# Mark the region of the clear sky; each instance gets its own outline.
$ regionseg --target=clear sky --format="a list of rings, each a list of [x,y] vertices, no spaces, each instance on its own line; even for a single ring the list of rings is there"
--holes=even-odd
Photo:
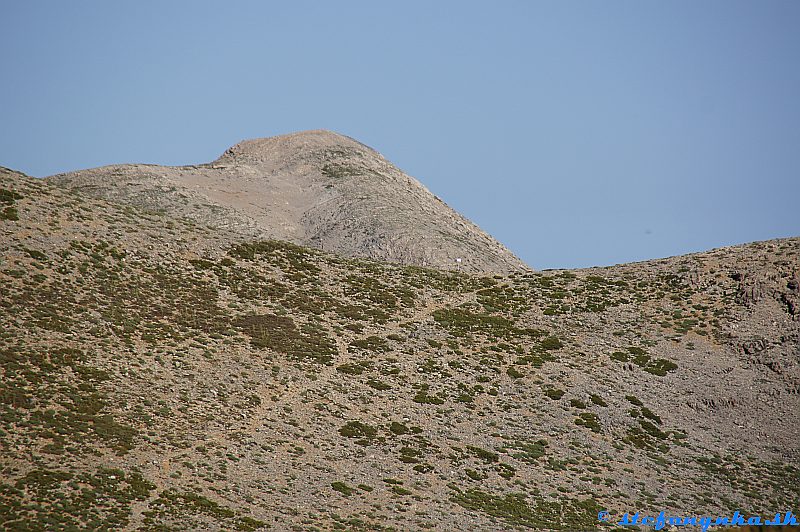
[[[366,1],[72,1],[0,0],[0,164],[38,176],[113,163],[138,162],[175,165],[210,161],[238,140],[320,128],[343,132],[373,147],[509,247],[535,268],[579,267],[657,258],[749,241],[800,235],[800,2],[795,0],[733,1],[418,1],[388,2]]]

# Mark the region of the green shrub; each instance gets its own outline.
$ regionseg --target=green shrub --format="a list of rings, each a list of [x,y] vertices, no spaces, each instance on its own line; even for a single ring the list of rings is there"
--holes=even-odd
[[[636,396],[630,395],[625,395],[626,399],[631,403],[635,405],[640,407],[644,405],[643,404]]]
[[[483,449],[479,447],[467,445],[466,448],[469,451],[476,457],[482,460],[487,463],[495,463],[499,461],[499,456],[497,453]]]
[[[590,397],[592,403],[602,407],[606,407],[608,406],[606,402],[599,396],[595,394],[591,394]]]
[[[545,396],[546,396],[552,400],[560,400],[565,393],[565,391],[558,389],[553,388],[549,388],[544,391]]]
[[[583,412],[575,420],[575,424],[581,426],[588,428],[592,431],[598,433],[601,431],[601,427],[598,416],[596,414],[589,412]]]
[[[515,379],[521,378],[525,376],[525,374],[519,371],[518,371],[515,367],[511,366],[507,369],[507,375],[512,378]]]
[[[440,405],[445,403],[444,399],[439,396],[433,395],[428,395],[425,390],[419,390],[413,398],[414,402],[422,404],[429,404]]]
[[[377,433],[377,429],[367,424],[362,423],[358,421],[349,421],[339,429],[340,436],[341,435],[348,438],[360,438],[371,439],[375,437]]]
[[[330,483],[333,490],[338,492],[348,497],[356,491],[343,482],[339,481]]]

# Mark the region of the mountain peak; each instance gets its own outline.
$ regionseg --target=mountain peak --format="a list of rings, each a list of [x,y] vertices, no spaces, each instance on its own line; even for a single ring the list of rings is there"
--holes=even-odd
[[[119,165],[51,176],[48,181],[85,194],[181,216],[211,227],[228,230],[245,238],[274,239],[322,249],[349,257],[360,257],[423,266],[478,272],[504,272],[529,269],[524,263],[500,243],[448,206],[415,179],[403,172],[371,148],[347,136],[324,130],[311,130],[273,137],[245,140],[231,147],[212,163],[181,167],[167,167],[152,165]]]
[[[214,162],[259,162],[278,159],[287,155],[302,152],[308,153],[320,150],[340,148],[358,150],[367,150],[376,154],[375,150],[345,135],[328,130],[319,129],[303,131],[277,136],[243,140],[228,149]]]

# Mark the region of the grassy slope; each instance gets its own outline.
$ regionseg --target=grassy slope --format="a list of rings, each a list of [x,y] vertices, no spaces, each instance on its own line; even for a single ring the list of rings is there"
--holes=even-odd
[[[780,293],[764,297],[755,311],[740,297],[743,283],[727,273],[738,265],[771,269],[778,280],[798,270],[798,239],[755,244],[733,250],[604,269],[484,277],[340,258],[281,242],[244,242],[179,220],[78,197],[15,173],[0,170],[3,208],[0,285],[0,526],[22,530],[70,528],[192,529],[418,529],[440,527],[470,530],[517,526],[539,529],[591,529],[599,509],[711,513],[737,510],[768,513],[800,506],[800,469],[792,437],[742,445],[724,417],[738,406],[726,395],[689,401],[679,391],[714,385],[707,358],[731,361],[742,384],[760,378],[769,389],[783,388],[786,412],[775,414],[797,427],[796,381],[743,363],[730,326],[757,316],[786,319]],[[785,342],[797,341],[794,321],[775,333]],[[770,431],[770,419],[756,419],[742,431]]]

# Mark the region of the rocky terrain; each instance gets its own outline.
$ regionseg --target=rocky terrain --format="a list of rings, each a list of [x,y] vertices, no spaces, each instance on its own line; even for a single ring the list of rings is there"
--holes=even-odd
[[[86,196],[93,196],[158,212],[181,216],[211,227],[231,230],[258,239],[278,239],[343,255],[471,272],[488,271],[507,272],[524,269],[526,265],[507,249],[468,220],[451,209],[416,180],[405,174],[372,149],[350,138],[327,131],[309,131],[289,135],[241,142],[229,149],[214,162],[195,166],[169,167],[150,165],[117,165],[52,176],[48,180]]]
[[[11,530],[613,530],[597,520],[598,511],[691,514],[763,514],[800,508],[800,238],[773,240],[685,256],[605,268],[534,272],[367,148],[323,132],[242,143],[211,164],[190,168],[119,166],[42,180],[0,169],[0,528]],[[473,250],[469,271],[446,271],[452,257]],[[419,235],[442,242],[415,255]],[[371,184],[377,179],[392,181],[379,196]],[[351,226],[340,215],[350,209],[360,217]],[[411,211],[429,215],[416,221],[402,216]]]

